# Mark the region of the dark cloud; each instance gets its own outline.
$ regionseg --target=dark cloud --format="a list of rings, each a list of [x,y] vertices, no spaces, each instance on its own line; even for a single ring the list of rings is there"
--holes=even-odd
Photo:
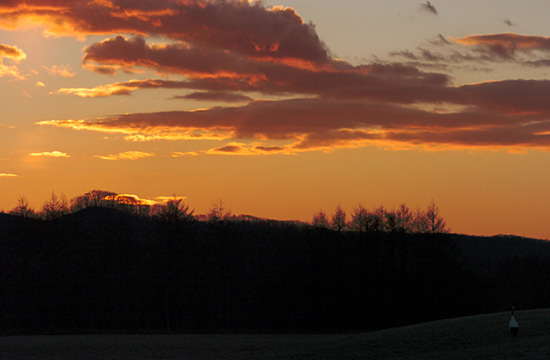
[[[235,93],[225,92],[195,92],[190,94],[179,96],[172,97],[175,99],[195,100],[202,101],[212,101],[229,102],[227,103],[236,102],[248,102],[253,101],[253,99],[245,95]]]
[[[291,8],[276,7],[268,9],[258,2],[251,4],[246,1],[234,0],[203,1],[197,0],[178,1],[174,0],[144,1],[114,0],[47,0],[11,0],[0,3],[0,26],[13,27],[19,22],[31,17],[43,24],[49,33],[60,35],[76,35],[126,33],[158,35],[170,39],[185,41],[200,46],[226,50],[254,58],[287,59],[295,59],[324,64],[329,58],[328,50],[320,40],[313,25],[304,23],[303,19]]]
[[[222,153],[238,153],[243,151],[243,148],[239,146],[233,145],[226,145],[228,146],[219,147],[212,150],[213,152]]]
[[[424,3],[420,4],[421,9],[430,13],[437,15],[438,13],[437,9],[428,1],[427,1]]]
[[[512,27],[516,25],[509,19],[504,19],[503,21],[506,25]]]
[[[85,121],[49,121],[41,124],[88,130],[121,133],[133,140],[180,139],[224,138],[236,140],[285,140],[289,145],[270,148],[261,144],[251,148],[230,144],[211,150],[216,153],[234,153],[249,154],[263,152],[299,151],[361,146],[368,144],[382,144],[390,146],[415,146],[421,144],[460,147],[501,147],[512,146],[550,149],[550,123],[547,119],[549,106],[538,101],[512,104],[499,103],[497,97],[487,96],[476,101],[477,108],[454,112],[438,112],[423,110],[414,107],[385,104],[369,104],[362,102],[319,99],[302,99],[279,101],[257,101],[242,107],[220,107],[198,111],[181,111],[122,115],[110,118]],[[456,88],[449,98],[462,97],[465,101],[485,92],[496,92],[497,87]],[[533,111],[522,112],[520,106]],[[512,86],[501,83],[501,87]]]

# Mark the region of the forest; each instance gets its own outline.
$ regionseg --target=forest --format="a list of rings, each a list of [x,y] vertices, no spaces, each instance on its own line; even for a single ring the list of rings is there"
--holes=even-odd
[[[383,227],[354,228],[348,224],[344,230],[324,215],[328,225],[278,221],[231,216],[220,200],[205,219],[198,218],[176,197],[160,207],[146,209],[101,195],[94,198],[89,193],[54,216],[26,214],[20,204],[9,214],[0,214],[0,334],[86,333],[114,332],[127,333],[274,332],[360,332],[453,317],[508,310],[512,306],[521,309],[547,307],[550,301],[550,247],[549,242],[512,236],[476,237],[426,229],[421,232],[388,225],[388,215]],[[64,201],[56,196],[52,212]]]

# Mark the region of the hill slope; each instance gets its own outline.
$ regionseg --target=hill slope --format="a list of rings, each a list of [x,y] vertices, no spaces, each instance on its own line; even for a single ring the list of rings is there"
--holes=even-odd
[[[499,313],[437,321],[416,325],[361,334],[343,335],[137,335],[50,336],[10,337],[0,338],[0,357],[4,359],[36,360],[47,359],[68,360],[77,358],[110,360],[115,359],[222,359],[279,359],[283,360],[302,359],[406,359],[410,360],[431,359],[547,359],[550,352],[550,309],[521,311],[516,314],[521,330],[516,340],[511,338],[507,328],[509,313]]]

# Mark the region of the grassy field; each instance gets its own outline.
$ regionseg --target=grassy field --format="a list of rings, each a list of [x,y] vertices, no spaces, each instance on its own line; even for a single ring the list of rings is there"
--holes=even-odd
[[[499,313],[438,321],[411,326],[361,334],[333,335],[117,335],[0,337],[0,359],[29,360],[85,360],[196,359],[390,359],[550,359],[550,309],[539,310],[519,311],[515,313],[520,327],[519,337],[512,339],[507,328],[510,313]]]

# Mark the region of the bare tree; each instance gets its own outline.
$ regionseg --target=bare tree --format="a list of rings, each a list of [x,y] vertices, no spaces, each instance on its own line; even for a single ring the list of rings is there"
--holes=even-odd
[[[335,212],[332,217],[332,228],[340,232],[346,228],[346,214],[345,212],[339,204],[336,209]]]
[[[350,223],[350,228],[355,231],[363,232],[363,231],[367,232],[367,220],[368,212],[366,208],[365,208],[360,204],[355,208],[353,210],[352,215],[352,219]]]
[[[399,231],[403,232],[408,233],[412,232],[413,228],[413,214],[408,206],[404,203],[402,203],[396,213],[397,217],[397,226]]]
[[[46,201],[43,205],[41,215],[46,220],[51,220],[62,216],[68,213],[69,209],[68,202],[66,197],[63,193],[58,197],[55,193],[55,191],[52,191],[50,199]]]
[[[26,197],[20,195],[17,201],[17,205],[9,212],[9,214],[28,218],[35,217],[36,213],[35,215],[34,209],[31,208]]]
[[[222,221],[229,219],[231,216],[231,211],[226,209],[221,198],[216,202],[214,203],[213,204],[208,214],[208,220],[211,221],[215,222]]]
[[[391,232],[395,232],[399,231],[398,222],[397,216],[395,211],[389,211],[384,214],[385,222],[385,230]]]
[[[417,206],[417,208],[413,216],[414,218],[414,223],[413,228],[414,232],[419,233],[424,233],[428,231],[428,227],[427,220],[425,213],[420,210],[420,207]]]
[[[326,213],[322,210],[321,209],[318,213],[314,214],[312,222],[313,227],[324,228],[329,228],[329,222]]]
[[[436,202],[432,199],[425,213],[425,215],[427,222],[427,230],[432,233],[448,233],[450,230],[446,227],[446,223],[439,213],[439,209],[435,203]]]

